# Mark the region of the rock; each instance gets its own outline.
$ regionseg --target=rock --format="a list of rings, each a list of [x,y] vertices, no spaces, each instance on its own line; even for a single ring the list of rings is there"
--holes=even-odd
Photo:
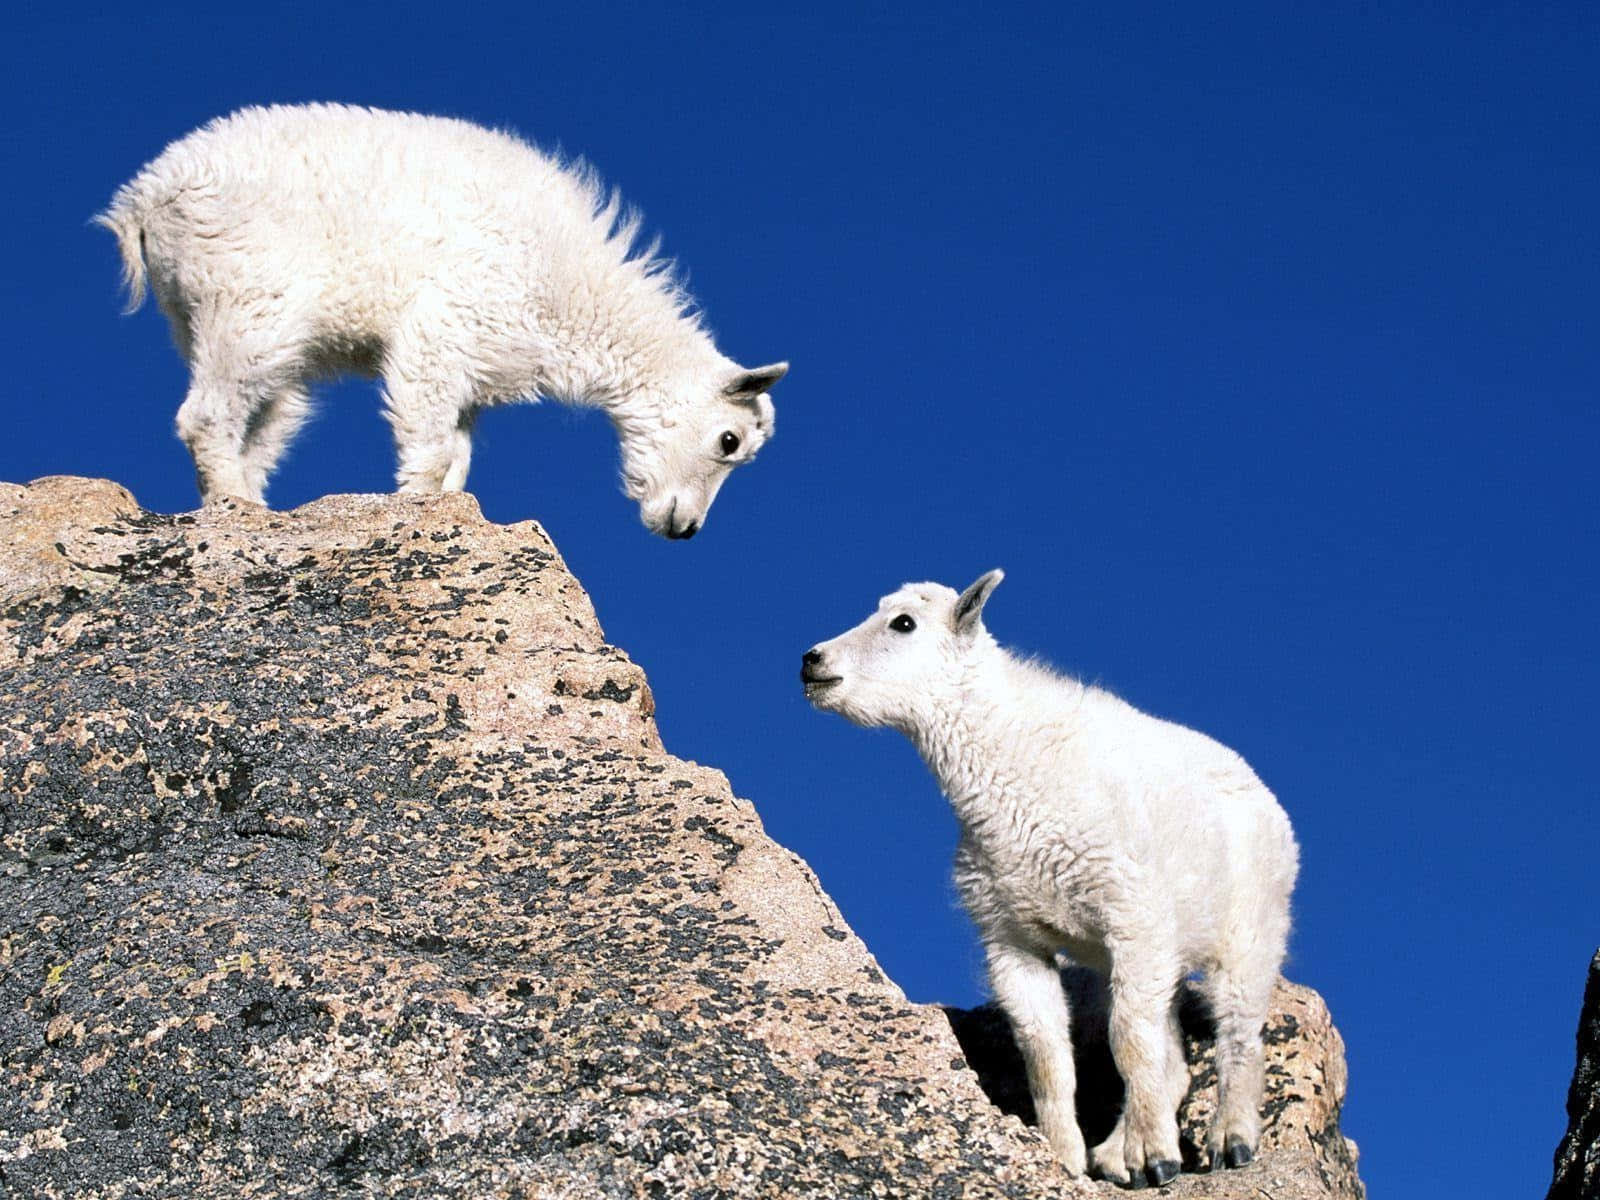
[[[1216,1100],[1214,1029],[1199,994],[1185,990],[1181,1014],[1192,1085],[1179,1114],[1185,1174],[1162,1194],[1206,1196],[1267,1194],[1279,1200],[1319,1197],[1361,1198],[1366,1194],[1356,1171],[1357,1147],[1340,1132],[1339,1120],[1347,1085],[1343,1043],[1321,998],[1309,988],[1279,981],[1264,1034],[1267,1061],[1263,1135],[1257,1163],[1243,1170],[1201,1175],[1210,1168],[1204,1148]],[[1106,1041],[1106,991],[1101,976],[1071,966],[1061,973],[1074,1013],[1074,1051],[1079,1078],[1078,1115],[1088,1144],[1094,1145],[1110,1133],[1120,1111],[1123,1089]],[[988,1097],[1002,1110],[1032,1124],[1034,1113],[1020,1054],[1004,1014],[993,1004],[970,1010],[946,1008],[946,1016]]]
[[[767,839],[755,811],[718,773],[663,752],[644,674],[604,638],[588,599],[538,525],[492,526],[469,497],[334,496],[287,514],[233,503],[175,516],[148,513],[111,483],[59,478],[0,488],[0,904],[0,1194],[48,1198],[319,1196],[343,1187],[373,1197],[1086,1196],[1110,1189],[1063,1175],[1037,1133],[990,1103],[939,1008],[914,1005],[884,976],[802,861]],[[1173,1192],[1222,1196],[1360,1194],[1335,1118],[1344,1078],[1337,1037],[1312,993],[1285,987],[1277,1015],[1271,1149],[1244,1170],[1180,1177]],[[1003,1051],[992,1013],[953,1016],[969,1046],[975,1021]],[[980,1063],[988,1088],[1005,1095],[1005,1068]]]
[[[1577,1061],[1567,1100],[1568,1128],[1555,1153],[1553,1182],[1547,1200],[1593,1200],[1600,1195],[1600,949],[1590,963],[1577,1037]]]

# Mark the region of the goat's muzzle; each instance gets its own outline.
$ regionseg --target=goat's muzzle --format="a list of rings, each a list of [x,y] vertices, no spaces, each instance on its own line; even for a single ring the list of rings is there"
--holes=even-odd
[[[823,652],[813,647],[803,655],[800,676],[808,694],[825,686],[840,681],[840,677],[827,674],[823,664]]]

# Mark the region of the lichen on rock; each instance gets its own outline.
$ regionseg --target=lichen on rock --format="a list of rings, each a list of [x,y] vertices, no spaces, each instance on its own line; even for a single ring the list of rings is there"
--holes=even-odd
[[[44,1197],[316,1196],[344,1187],[382,1197],[1072,1196],[1107,1190],[1061,1173],[1038,1134],[991,1102],[939,1008],[908,1003],[853,934],[803,862],[765,837],[755,810],[718,773],[663,751],[644,674],[605,638],[586,595],[537,524],[488,524],[469,497],[334,496],[286,514],[230,503],[183,515],[153,515],[105,481],[58,478],[0,487],[0,901],[0,1193]],[[1269,1117],[1268,1153],[1249,1169],[1179,1180],[1199,1195],[1246,1196],[1288,1171],[1299,1196],[1357,1194],[1352,1161],[1312,1145],[1336,1137],[1343,1064],[1327,1014],[1305,989],[1288,990],[1299,1013],[1275,1096],[1323,1088],[1321,1127],[1286,1133],[1300,1096]]]

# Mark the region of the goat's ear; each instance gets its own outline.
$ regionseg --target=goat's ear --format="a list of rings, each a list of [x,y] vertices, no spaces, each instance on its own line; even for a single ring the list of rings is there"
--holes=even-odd
[[[723,388],[723,395],[731,400],[749,402],[767,392],[788,373],[789,366],[785,361],[740,371]]]
[[[1004,571],[994,568],[980,577],[961,594],[955,606],[951,620],[954,628],[958,633],[966,633],[976,627],[981,611],[992,592],[1004,578]]]

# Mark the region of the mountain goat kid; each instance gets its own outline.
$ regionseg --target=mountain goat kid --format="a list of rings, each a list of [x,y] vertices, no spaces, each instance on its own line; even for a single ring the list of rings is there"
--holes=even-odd
[[[774,411],[767,392],[786,372],[786,363],[745,370],[719,353],[662,259],[633,249],[638,223],[583,165],[565,166],[511,136],[452,119],[323,104],[246,109],[214,121],[171,145],[119,191],[99,222],[118,238],[131,312],[143,302],[147,275],[192,375],[176,424],[194,459],[204,500],[233,496],[261,502],[266,478],[308,413],[308,382],[340,372],[381,375],[398,452],[400,491],[460,491],[468,473],[472,421],[485,406],[539,397],[604,409],[619,433],[625,489],[651,531],[678,539],[694,535],[732,467],[747,462],[773,433]]]
[[[1180,1169],[1177,1110],[1189,1083],[1175,1011],[1179,986],[1191,971],[1206,974],[1202,989],[1216,1018],[1219,1104],[1208,1142],[1212,1165],[1249,1163],[1258,1144],[1264,1071],[1263,1026],[1285,948],[1298,853],[1287,816],[1240,756],[1199,733],[1145,714],[1112,695],[1002,651],[980,621],[981,610],[1003,574],[989,571],[960,594],[938,584],[909,584],[884,599],[865,623],[806,652],[801,675],[810,702],[864,726],[892,726],[916,743],[963,826],[954,875],[986,948],[990,982],[1021,1046],[1041,1128],[1067,1168],[1134,1185],[1170,1183]],[[1111,1135],[1088,1155],[1076,1120],[1070,1014],[1054,961],[1059,951],[1109,977],[1111,1051],[1127,1087],[1124,1109]]]

